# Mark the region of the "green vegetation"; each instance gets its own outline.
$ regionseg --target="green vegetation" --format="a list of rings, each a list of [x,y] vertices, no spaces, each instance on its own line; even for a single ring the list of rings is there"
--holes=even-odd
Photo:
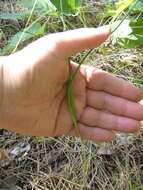
[[[69,29],[68,28],[64,19],[63,15],[70,16],[74,16],[80,12],[81,10],[81,6],[83,2],[83,0],[75,1],[77,0],[70,0],[72,1],[65,0],[63,4],[62,0],[57,1],[55,0],[48,1],[44,0],[30,0],[32,1],[26,0],[22,0],[21,2],[20,0],[20,4],[24,9],[24,11],[19,11],[15,13],[0,13],[0,19],[9,20],[13,20],[18,22],[21,20],[27,19],[26,23],[20,30],[20,31],[13,35],[9,40],[9,41],[5,47],[0,51],[0,55],[4,55],[13,51],[16,51],[19,46],[20,45],[25,42],[33,38],[45,35],[46,33],[45,28],[46,30],[46,25],[48,25],[52,18],[53,19],[59,19],[62,21],[63,25],[63,30]],[[42,23],[40,22],[44,19]]]
[[[67,17],[80,17],[80,20],[85,23],[84,21],[87,8],[87,6],[83,6],[84,0],[78,0],[69,1],[67,0],[63,2],[62,0],[58,1],[34,0],[28,1],[30,0],[24,0],[20,1],[20,3],[24,10],[12,13],[0,13],[0,19],[7,20],[11,20],[16,22],[20,24],[20,20],[27,20],[25,25],[9,39],[9,42],[0,50],[0,55],[4,55],[13,51],[16,51],[19,46],[23,43],[33,38],[45,35],[46,33],[46,27],[51,20],[59,19],[62,23],[63,27],[62,30],[66,30],[70,28],[74,28],[74,24],[69,23]],[[125,48],[133,48],[142,45],[143,39],[142,33],[143,25],[143,20],[142,16],[143,12],[141,8],[143,4],[141,0],[132,1],[134,0],[129,0],[127,1],[121,1],[117,3],[113,6],[111,6],[111,1],[108,1],[107,6],[102,14],[98,14],[97,17],[104,19],[104,23],[108,24],[112,23],[116,26],[123,20],[122,24],[118,28],[112,37],[114,41],[116,38],[118,43]],[[1,27],[1,36],[4,29]],[[124,29],[126,26],[126,32]]]

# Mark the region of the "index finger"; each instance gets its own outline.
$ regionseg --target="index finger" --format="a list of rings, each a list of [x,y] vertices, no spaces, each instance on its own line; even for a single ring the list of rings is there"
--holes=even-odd
[[[132,84],[131,83],[120,78],[118,78],[104,71],[95,69],[96,68],[87,68],[86,70],[87,86],[88,88],[93,90],[104,91],[111,94],[115,96],[118,96],[132,101],[136,101],[136,102],[142,99],[143,95],[143,91],[140,89],[136,87]]]

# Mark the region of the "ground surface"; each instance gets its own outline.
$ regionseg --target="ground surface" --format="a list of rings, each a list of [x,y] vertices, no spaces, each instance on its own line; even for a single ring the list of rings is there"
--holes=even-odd
[[[85,141],[83,146],[81,143],[80,139],[68,137],[43,138],[41,137],[26,137],[14,134],[1,129],[0,132],[0,148],[8,152],[10,157],[8,160],[6,153],[2,152],[0,156],[4,158],[4,160],[0,162],[0,189],[14,190],[18,189],[27,190],[89,190],[143,190],[143,134],[139,132],[136,136],[128,135],[130,136],[122,135],[118,136],[115,142],[98,144],[93,142]],[[143,57],[141,49],[127,50],[112,45],[109,40],[108,47],[95,50],[91,56],[87,59],[86,63],[101,68],[127,80],[129,80],[139,87],[143,88]],[[6,37],[0,41],[0,47],[4,46],[11,35],[17,31],[17,25],[15,22],[0,20],[0,28],[3,28]],[[87,18],[87,22],[91,27],[99,24],[98,18],[94,24],[93,19],[97,11],[101,10],[104,3],[104,1],[98,2],[90,0],[88,3],[92,5],[90,8],[91,12]],[[0,2],[0,11],[9,12],[13,12],[15,5],[18,9],[19,7],[14,0],[7,2]],[[80,55],[74,59],[79,60]],[[53,28],[48,30],[53,32]],[[78,18],[76,22],[78,23]]]

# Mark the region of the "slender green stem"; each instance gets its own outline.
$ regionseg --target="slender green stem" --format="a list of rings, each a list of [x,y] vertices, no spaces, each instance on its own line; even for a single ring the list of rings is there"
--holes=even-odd
[[[93,49],[90,49],[81,60],[79,63],[77,68],[75,72],[71,77],[71,81],[74,82],[72,81],[76,78],[75,77],[81,66],[88,56],[92,53]]]
[[[39,0],[35,0],[35,1],[32,8],[28,19],[26,23],[25,28],[23,31],[23,32],[20,37],[15,47],[12,52],[13,53],[16,51],[24,35],[24,32],[29,29],[26,27],[29,25],[31,18],[35,9],[36,5],[38,1]],[[33,23],[38,22],[36,21],[40,19],[38,17],[38,19]]]
[[[86,54],[81,60],[79,63],[79,64],[74,74],[70,74],[70,75],[67,85],[67,101],[68,107],[71,117],[73,125],[78,136],[82,138],[80,131],[80,130],[77,126],[77,118],[76,107],[74,102],[73,87],[72,89],[73,83],[74,81],[78,71],[79,71],[80,68],[83,63],[88,56],[93,50],[94,49],[90,49]]]
[[[88,51],[86,55],[82,58],[74,74],[70,74],[70,75],[67,86],[68,86],[67,89],[67,101],[69,112],[70,112],[73,125],[77,134],[77,135],[81,137],[81,134],[79,128],[77,126],[77,118],[76,107],[74,101],[73,90],[72,86],[78,71],[79,71],[80,68],[83,63],[88,56],[93,50],[94,49],[92,49]]]

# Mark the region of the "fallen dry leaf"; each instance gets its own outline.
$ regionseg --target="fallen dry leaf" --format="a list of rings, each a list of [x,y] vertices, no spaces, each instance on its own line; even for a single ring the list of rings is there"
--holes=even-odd
[[[0,160],[5,160],[9,159],[9,157],[6,151],[1,149],[0,152]]]
[[[111,143],[102,143],[102,144],[98,150],[97,153],[99,155],[111,155],[115,153],[113,149],[113,147]]]

